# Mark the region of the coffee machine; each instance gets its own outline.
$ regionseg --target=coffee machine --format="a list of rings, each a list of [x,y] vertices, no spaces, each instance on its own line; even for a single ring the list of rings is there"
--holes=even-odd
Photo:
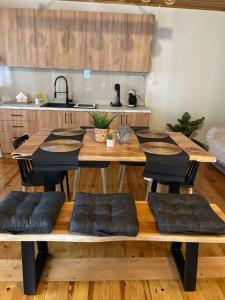
[[[136,90],[133,89],[129,91],[128,96],[128,107],[136,107],[137,105],[137,101]]]

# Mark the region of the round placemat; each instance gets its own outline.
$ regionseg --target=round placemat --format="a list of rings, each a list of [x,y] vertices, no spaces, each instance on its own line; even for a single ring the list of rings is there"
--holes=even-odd
[[[141,144],[141,147],[143,151],[151,154],[166,155],[174,155],[178,154],[182,152],[182,149],[176,145],[168,143],[160,142],[149,142]]]
[[[80,147],[81,149],[82,144],[80,141],[74,140],[65,139],[62,139],[58,140],[53,140],[45,142],[44,143],[40,145],[40,149],[50,152],[59,152],[57,153],[64,152],[71,152],[79,149]]]
[[[52,131],[52,134],[60,136],[75,136],[84,134],[86,132],[82,129],[78,128],[79,129],[69,128],[58,128],[60,129],[56,129]]]
[[[137,131],[136,134],[137,136],[147,138],[156,138],[160,139],[167,138],[169,136],[168,133],[164,132],[153,131],[147,130],[140,130],[142,131]]]

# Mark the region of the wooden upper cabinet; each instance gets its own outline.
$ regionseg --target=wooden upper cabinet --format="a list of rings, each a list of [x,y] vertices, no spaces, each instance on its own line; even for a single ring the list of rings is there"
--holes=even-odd
[[[127,23],[127,14],[115,13],[111,14],[107,13],[102,13],[102,27],[101,31],[102,35],[101,46],[101,71],[125,71],[126,57],[126,45]]]
[[[100,60],[101,38],[101,13],[89,12],[81,12],[77,11],[73,13],[73,17],[70,18],[69,33],[69,67],[73,69],[77,69],[81,70],[86,69],[96,70],[100,70]]]
[[[82,17],[82,12],[76,11],[77,12],[72,12],[71,19],[70,17],[69,32],[69,67],[73,69],[77,69],[80,70],[84,69],[85,49],[85,38],[86,26],[85,22]]]
[[[98,71],[141,72],[149,72],[151,67],[151,47],[154,24],[154,17],[153,15],[91,12],[52,10],[41,10],[0,8],[0,64],[12,67],[29,67],[52,68],[82,70],[87,69]]]
[[[84,13],[83,11],[83,17],[86,24],[85,43],[85,54],[84,65],[84,69],[96,70],[100,70],[101,68],[101,17],[101,13],[96,12],[92,13],[93,12],[88,12]]]
[[[69,25],[70,19],[73,13],[68,11],[48,10],[35,10],[35,28],[36,34],[37,56],[37,63],[38,67],[43,68],[69,68]]]
[[[151,68],[151,56],[152,42],[154,26],[154,21],[155,19],[153,15],[138,14],[134,15],[128,15],[127,37],[126,64],[125,71],[134,72],[150,72]]]
[[[34,18],[34,10],[30,9],[17,9],[16,15],[17,15],[17,54],[18,59],[17,60],[17,66],[20,67],[37,67],[36,41],[35,37]]]
[[[16,9],[1,8],[0,11],[0,61],[0,65],[6,65],[12,67],[17,67],[17,30]]]

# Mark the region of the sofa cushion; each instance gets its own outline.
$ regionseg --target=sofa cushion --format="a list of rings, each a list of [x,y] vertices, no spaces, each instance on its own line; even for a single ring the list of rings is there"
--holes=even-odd
[[[9,193],[6,197],[0,204],[0,232],[9,232],[14,234],[25,233],[47,233],[51,232],[56,222],[57,217],[64,202],[65,198],[65,194],[61,192],[32,193],[14,191]]]
[[[198,234],[225,234],[225,224],[217,215],[210,206],[206,200],[202,197],[198,195],[194,194],[178,194],[156,193],[149,193],[148,199],[148,203],[155,217],[159,231],[163,233],[175,233]]]
[[[134,199],[132,195],[127,193],[109,194],[95,194],[79,193],[76,198],[73,212],[70,225],[70,231],[77,232],[85,234],[93,234],[99,236],[119,235],[132,236],[137,236],[139,227],[138,223],[135,204]]]

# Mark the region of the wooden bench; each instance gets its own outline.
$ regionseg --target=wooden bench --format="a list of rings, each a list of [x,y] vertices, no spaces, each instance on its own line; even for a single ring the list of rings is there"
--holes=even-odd
[[[73,202],[65,202],[62,208],[53,231],[49,234],[21,234],[17,235],[7,234],[0,234],[0,241],[21,241],[24,293],[28,295],[32,295],[36,293],[36,288],[41,276],[44,266],[49,254],[47,242],[83,242],[87,243],[123,241],[143,241],[166,242],[172,242],[171,250],[182,281],[185,291],[194,291],[196,287],[196,282],[198,258],[198,247],[199,243],[225,243],[225,236],[197,235],[169,234],[162,234],[158,232],[155,220],[149,209],[147,202],[143,201],[136,201],[136,205],[139,223],[139,233],[136,237],[116,236],[102,237],[82,235],[72,233],[68,230],[73,207]],[[225,221],[225,214],[214,204],[210,205],[216,213]],[[186,244],[186,252],[184,257],[181,251],[182,242]],[[35,242],[37,243],[38,253],[35,259]]]

